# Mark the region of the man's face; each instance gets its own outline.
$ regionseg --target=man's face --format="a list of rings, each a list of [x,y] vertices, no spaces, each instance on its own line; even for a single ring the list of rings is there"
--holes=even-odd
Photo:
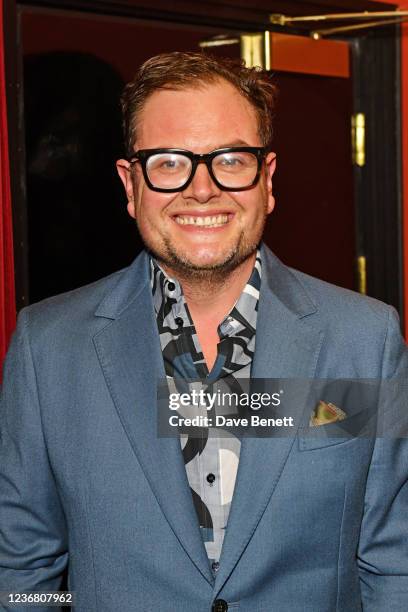
[[[171,272],[194,276],[209,270],[232,270],[253,255],[262,235],[267,216],[274,208],[271,179],[275,168],[275,155],[270,152],[262,166],[260,179],[256,185],[244,191],[221,191],[212,180],[204,163],[199,164],[192,182],[182,191],[174,193],[162,193],[153,191],[146,185],[139,162],[130,167],[126,160],[119,160],[116,164],[129,200],[128,212],[136,220],[141,236],[147,247]],[[177,148],[199,153],[208,153],[219,148],[237,146],[262,146],[258,133],[257,117],[252,106],[231,84],[221,80],[215,84],[203,85],[199,89],[163,90],[154,93],[147,101],[139,120],[135,150],[157,148]],[[200,216],[218,217],[216,227],[208,227],[193,223]]]

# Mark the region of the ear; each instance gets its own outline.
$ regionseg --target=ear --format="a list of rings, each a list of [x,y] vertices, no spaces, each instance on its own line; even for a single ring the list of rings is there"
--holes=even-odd
[[[265,164],[267,176],[267,213],[270,214],[273,210],[275,206],[275,199],[273,195],[272,178],[276,169],[276,154],[272,152],[269,152],[265,160]]]
[[[134,218],[136,214],[134,200],[134,189],[131,174],[131,168],[130,164],[127,160],[123,159],[119,159],[116,163],[116,167],[120,178],[124,186],[126,194],[128,201],[127,209],[130,216]]]

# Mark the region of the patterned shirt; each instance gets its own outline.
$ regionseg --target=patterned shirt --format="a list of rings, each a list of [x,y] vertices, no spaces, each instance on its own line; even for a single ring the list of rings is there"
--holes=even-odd
[[[217,356],[210,373],[201,349],[196,330],[180,285],[177,280],[168,277],[155,260],[151,258],[151,285],[166,375],[169,382],[178,379],[186,380],[191,385],[191,379],[198,379],[209,384],[222,379],[230,389],[239,378],[250,379],[250,370],[255,348],[255,336],[261,276],[261,257],[258,249],[252,274],[235,305],[218,327],[219,342],[217,346]],[[239,438],[230,431],[222,431],[222,438],[214,428],[201,429],[202,434],[200,438],[181,435],[180,439],[186,470],[203,540],[213,572],[218,570],[222,546],[229,515],[239,461],[241,443]]]

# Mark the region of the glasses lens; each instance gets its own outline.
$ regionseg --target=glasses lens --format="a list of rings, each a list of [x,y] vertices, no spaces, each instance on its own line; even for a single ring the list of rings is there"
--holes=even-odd
[[[149,179],[154,187],[165,189],[176,189],[182,186],[188,179],[190,175],[192,166],[191,161],[189,158],[181,154],[165,153],[151,155],[148,159],[146,164],[146,168]]]
[[[250,186],[253,182],[257,174],[258,166],[258,162],[257,157],[253,153],[236,151],[234,152],[223,153],[214,157],[212,164],[213,173],[220,184],[229,188],[240,188]]]

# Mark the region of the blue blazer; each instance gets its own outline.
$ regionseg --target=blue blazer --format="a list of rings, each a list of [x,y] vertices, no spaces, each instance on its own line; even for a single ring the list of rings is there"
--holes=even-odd
[[[320,425],[318,435],[244,439],[236,485],[218,573],[213,577],[202,541],[178,439],[156,436],[156,382],[165,376],[151,294],[148,256],[144,251],[128,268],[88,286],[34,305],[22,310],[6,363],[0,418],[0,591],[57,591],[63,571],[68,565],[70,590],[75,591],[77,612],[157,611],[164,612],[209,612],[216,599],[235,612],[385,612],[408,611],[408,448],[407,439],[341,438],[329,436],[331,425]],[[378,378],[407,377],[408,355],[393,308],[285,267],[266,247],[262,247],[263,273],[252,374],[256,378]]]

